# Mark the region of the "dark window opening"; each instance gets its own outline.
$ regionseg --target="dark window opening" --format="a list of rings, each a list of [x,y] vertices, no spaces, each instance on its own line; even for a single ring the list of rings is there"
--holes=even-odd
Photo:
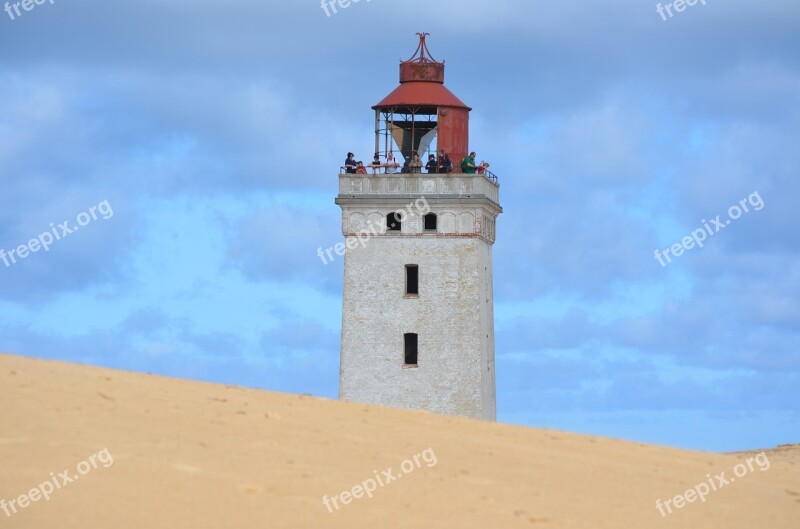
[[[405,361],[405,365],[416,366],[418,362],[418,335],[415,333],[404,333]]]
[[[437,215],[433,213],[429,213],[424,216],[424,231],[437,231]]]
[[[386,220],[387,231],[401,231],[402,221],[402,215],[397,212],[394,212],[387,215]]]
[[[406,295],[418,295],[419,293],[418,278],[419,280],[419,269],[418,265],[406,265]]]

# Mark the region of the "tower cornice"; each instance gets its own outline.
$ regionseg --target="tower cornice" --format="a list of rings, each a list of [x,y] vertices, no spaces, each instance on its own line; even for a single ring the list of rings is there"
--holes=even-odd
[[[338,198],[373,198],[382,197],[380,199],[416,197],[423,196],[433,199],[457,199],[484,198],[495,205],[499,214],[502,210],[499,204],[499,184],[483,175],[477,174],[413,174],[345,174],[339,174],[339,193]]]

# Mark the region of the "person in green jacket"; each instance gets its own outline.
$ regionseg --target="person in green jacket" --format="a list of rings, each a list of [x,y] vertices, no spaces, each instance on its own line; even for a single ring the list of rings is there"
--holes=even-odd
[[[476,173],[476,168],[475,161],[476,153],[472,151],[469,155],[462,160],[461,167],[463,173],[472,174]]]

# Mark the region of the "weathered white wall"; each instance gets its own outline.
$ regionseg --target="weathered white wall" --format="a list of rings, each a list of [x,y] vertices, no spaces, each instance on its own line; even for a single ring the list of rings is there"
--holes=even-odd
[[[336,200],[343,208],[342,225],[348,247],[345,257],[340,392],[340,399],[495,420],[496,405],[491,245],[494,241],[497,205],[485,197],[429,193],[425,198],[430,210],[440,216],[438,233],[422,232],[421,212],[413,202],[418,197],[384,195],[349,195]],[[418,333],[418,367],[404,367],[404,333]],[[392,211],[406,209],[409,204],[413,213],[404,221],[401,233],[385,231],[385,216]],[[419,265],[419,296],[405,296],[405,268],[407,264]],[[369,176],[373,186],[389,189],[396,185],[391,176]],[[378,234],[361,233],[360,239],[353,235],[369,229]],[[377,179],[391,180],[381,184]]]

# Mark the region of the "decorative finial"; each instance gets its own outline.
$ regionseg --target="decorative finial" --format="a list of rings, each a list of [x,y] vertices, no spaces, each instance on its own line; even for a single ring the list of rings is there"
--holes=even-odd
[[[418,46],[411,58],[406,61],[400,61],[406,63],[414,62],[421,63],[431,63],[443,64],[435,60],[430,53],[427,47],[425,40],[429,33],[425,32],[417,32],[416,35],[418,35],[420,39]]]

